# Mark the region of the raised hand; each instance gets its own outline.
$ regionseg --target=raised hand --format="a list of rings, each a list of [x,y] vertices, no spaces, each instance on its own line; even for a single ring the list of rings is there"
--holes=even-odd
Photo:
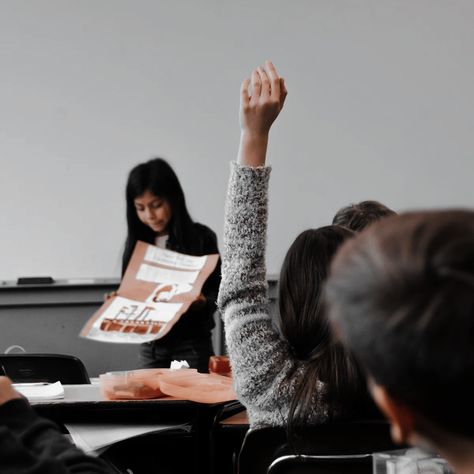
[[[252,72],[252,77],[244,80],[241,87],[240,115],[241,133],[241,139],[239,153],[239,162],[244,165],[251,166],[264,166],[269,132],[272,124],[279,114],[283,106],[287,94],[284,79],[280,77],[271,61],[265,61],[265,67],[261,66]],[[251,85],[251,93],[248,92]]]
[[[240,117],[241,127],[243,132],[259,135],[268,135],[271,125],[277,117],[281,110],[287,93],[283,78],[279,77],[274,66],[270,61],[265,61],[265,67],[260,66],[252,72],[251,78],[246,78],[243,82],[241,88]],[[252,91],[250,95],[249,91],[250,84]]]

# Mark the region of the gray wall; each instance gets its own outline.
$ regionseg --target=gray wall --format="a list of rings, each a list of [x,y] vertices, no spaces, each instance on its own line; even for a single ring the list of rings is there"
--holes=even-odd
[[[259,1],[179,0],[0,0],[0,215],[3,221],[0,236],[0,280],[25,275],[49,274],[55,277],[107,277],[119,274],[119,257],[124,236],[123,189],[127,171],[136,163],[159,154],[171,160],[181,178],[193,216],[222,234],[222,215],[229,161],[236,156],[239,132],[237,115],[240,81],[267,57],[273,59],[290,88],[286,108],[272,133],[269,160],[273,165],[269,241],[269,271],[275,273],[292,238],[302,229],[327,223],[337,208],[352,201],[375,197],[398,210],[439,206],[473,206],[474,2],[467,0],[263,0]]]

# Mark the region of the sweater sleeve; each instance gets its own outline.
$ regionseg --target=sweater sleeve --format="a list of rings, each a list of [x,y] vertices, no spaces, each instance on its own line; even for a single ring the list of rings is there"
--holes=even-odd
[[[270,168],[266,167],[256,168],[241,166],[232,162],[226,205],[222,262],[222,279],[218,300],[218,304],[224,321],[227,346],[232,367],[235,390],[239,398],[248,410],[251,427],[267,425],[284,425],[287,419],[289,407],[293,395],[302,375],[302,364],[293,358],[286,343],[281,339],[272,324],[268,299],[265,259],[267,220],[267,197]]]
[[[0,406],[0,471],[4,474],[109,474],[113,473],[102,460],[87,455],[81,450],[75,447],[59,430],[55,424],[37,415],[24,399],[14,399]]]

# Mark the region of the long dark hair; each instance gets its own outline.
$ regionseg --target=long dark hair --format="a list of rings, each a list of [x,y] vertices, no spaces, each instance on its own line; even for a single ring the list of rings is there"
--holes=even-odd
[[[353,231],[333,225],[316,229],[306,230],[297,237],[287,252],[281,269],[279,289],[280,328],[283,337],[287,342],[293,355],[297,360],[306,362],[306,371],[291,403],[288,419],[288,429],[290,438],[297,429],[306,426],[308,415],[311,411],[318,384],[322,382],[325,386],[322,396],[322,401],[334,408],[334,412],[342,415],[350,399],[361,390],[364,385],[362,375],[355,360],[332,335],[322,296],[324,283],[328,274],[330,263],[338,248],[345,240],[353,235]]]
[[[185,197],[179,181],[171,166],[162,158],[155,158],[136,166],[130,171],[126,187],[126,209],[128,233],[125,245],[122,262],[122,274],[124,273],[136,243],[138,239],[153,244],[156,235],[154,231],[139,220],[134,204],[134,200],[148,191],[160,198],[167,201],[171,210],[171,217],[169,228],[168,246],[179,251],[187,251],[194,235],[193,223],[186,206]]]

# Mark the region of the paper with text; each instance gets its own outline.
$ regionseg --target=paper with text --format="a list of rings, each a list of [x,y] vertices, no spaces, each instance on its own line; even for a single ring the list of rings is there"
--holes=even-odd
[[[196,257],[182,254],[153,246],[148,246],[145,256],[145,260],[153,263],[165,265],[186,270],[201,270],[206,262],[206,256]]]
[[[193,284],[200,272],[190,271],[184,271],[165,269],[144,263],[145,264],[140,265],[136,278],[140,280],[148,282],[178,284]]]
[[[83,337],[101,342],[138,344],[163,337],[198,298],[206,280],[214,270],[219,258],[218,254],[196,257],[160,248],[138,241],[116,296],[109,298],[86,324],[80,334]]]

